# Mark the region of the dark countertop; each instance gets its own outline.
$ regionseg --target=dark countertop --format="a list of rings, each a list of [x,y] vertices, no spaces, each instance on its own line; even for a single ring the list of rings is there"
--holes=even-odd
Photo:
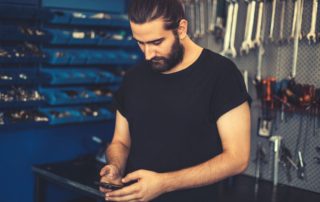
[[[258,187],[255,186],[255,180],[253,177],[244,175],[239,175],[228,179],[220,183],[219,192],[220,202],[232,202],[236,201],[255,202],[303,202],[301,201],[310,202],[320,202],[320,194],[299,189],[279,184],[276,189],[273,187],[272,182],[261,180]],[[103,195],[99,190],[98,186],[94,184],[95,181],[99,181],[99,172],[103,165],[95,160],[95,158],[91,156],[85,156],[73,160],[55,163],[51,164],[35,165],[32,168],[35,173],[42,178],[44,178],[49,181],[80,191],[98,199],[104,199]]]

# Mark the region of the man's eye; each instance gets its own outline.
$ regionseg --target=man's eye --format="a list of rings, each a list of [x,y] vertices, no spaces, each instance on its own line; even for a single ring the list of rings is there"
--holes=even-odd
[[[152,43],[154,44],[152,45],[159,45],[163,42],[161,41],[157,41]]]

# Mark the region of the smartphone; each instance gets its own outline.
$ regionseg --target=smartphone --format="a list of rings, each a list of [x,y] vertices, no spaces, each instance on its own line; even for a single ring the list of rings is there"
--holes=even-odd
[[[123,185],[118,185],[109,183],[101,182],[97,182],[96,180],[95,184],[98,185],[103,188],[113,190],[117,190],[122,188],[123,187],[125,186]]]

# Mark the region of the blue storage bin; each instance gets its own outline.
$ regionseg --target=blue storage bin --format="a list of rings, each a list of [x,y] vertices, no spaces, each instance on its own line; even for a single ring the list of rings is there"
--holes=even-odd
[[[69,24],[71,20],[72,14],[71,16],[71,12],[65,11],[61,11],[56,10],[52,11],[53,13],[53,17],[50,21],[51,23],[58,24]]]
[[[41,76],[46,78],[46,82],[54,85],[57,84],[78,84],[95,83],[98,77],[97,72],[96,70],[73,69],[69,70],[70,69],[64,70],[66,69],[61,70],[59,69],[42,69],[40,75],[41,73]]]
[[[82,121],[82,116],[78,110],[77,109],[69,108],[40,108],[39,111],[45,114],[49,119],[49,124],[52,125],[69,123],[80,122]],[[60,117],[58,116],[63,116],[61,115],[65,115],[65,117]]]
[[[70,56],[69,64],[73,65],[86,64],[88,59],[88,52],[84,50],[71,50],[67,52],[71,55]]]
[[[51,49],[44,49],[43,51],[49,56],[48,61],[48,63],[53,64],[68,64],[70,59],[70,55],[65,50]]]
[[[104,52],[99,50],[97,51],[95,51],[93,50],[89,52],[88,57],[87,64],[105,64],[106,59],[104,55]]]
[[[98,111],[98,115],[96,116],[84,116],[86,115],[82,114],[83,115],[82,122],[89,122],[98,121],[109,120],[113,120],[115,116],[114,116],[113,112],[112,114],[108,109],[103,108],[99,108],[97,111]],[[84,108],[78,110],[80,110],[80,114],[83,109]]]
[[[69,42],[70,45],[94,45],[98,44],[99,40],[100,39],[96,37],[94,38],[87,38],[79,39],[71,37],[70,41]]]
[[[51,105],[64,105],[75,104],[92,103],[109,102],[112,100],[112,96],[98,96],[91,90],[90,90],[83,88],[58,88],[60,89],[53,88],[55,89],[49,88],[43,88],[39,91],[44,95],[45,95],[47,102]]]
[[[37,71],[35,68],[27,69],[11,69],[4,68],[6,69],[0,69],[0,74],[3,79],[0,78],[0,85],[20,84],[24,84],[35,83],[35,82],[37,78]]]
[[[71,34],[72,35],[71,31],[63,30],[47,29],[46,29],[51,35],[52,36],[50,42],[52,44],[68,44],[71,38]]]

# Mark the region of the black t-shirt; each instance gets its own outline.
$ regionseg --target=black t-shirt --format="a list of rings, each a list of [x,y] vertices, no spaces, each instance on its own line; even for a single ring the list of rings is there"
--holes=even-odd
[[[115,96],[116,109],[128,120],[131,139],[131,148],[127,163],[126,173],[140,169],[144,169],[159,172],[175,171],[197,165],[210,159],[222,152],[222,147],[216,124],[217,119],[226,112],[250,99],[245,87],[242,75],[235,65],[229,60],[207,49],[203,49],[202,53],[196,61],[186,69],[170,74],[155,73],[144,61],[126,73],[122,85]],[[199,188],[166,193],[153,201],[158,202],[184,202],[188,201],[207,202],[215,201],[216,184]]]

